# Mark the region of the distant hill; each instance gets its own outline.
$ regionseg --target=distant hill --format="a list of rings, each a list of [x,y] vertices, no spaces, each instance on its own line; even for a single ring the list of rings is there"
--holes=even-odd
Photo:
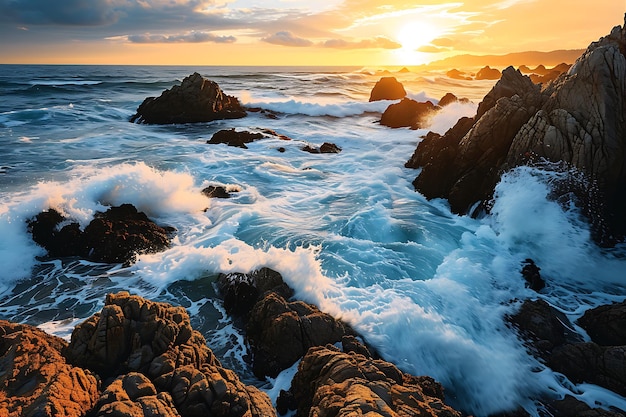
[[[547,52],[530,51],[524,52],[511,53],[503,55],[469,55],[471,54],[458,55],[429,63],[428,67],[452,69],[452,68],[465,69],[483,67],[488,65],[492,67],[503,68],[510,66],[518,67],[522,65],[535,66],[542,64],[547,67],[552,67],[562,63],[573,64],[576,59],[584,52],[584,48],[574,50],[558,50]]]

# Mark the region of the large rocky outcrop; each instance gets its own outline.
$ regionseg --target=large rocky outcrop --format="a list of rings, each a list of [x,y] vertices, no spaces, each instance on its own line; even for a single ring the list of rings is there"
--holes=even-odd
[[[184,308],[150,301],[123,292],[108,295],[103,310],[76,327],[66,353],[68,360],[73,364],[96,372],[104,381],[112,381],[100,402],[99,414],[106,415],[106,410],[127,407],[138,409],[149,403],[167,410],[173,405],[181,416],[236,416],[257,417],[274,416],[275,412],[269,398],[255,387],[244,385],[231,370],[223,368],[206,344],[205,338],[191,327],[189,317]],[[147,378],[137,376],[133,373],[139,373]]]
[[[98,399],[99,379],[91,372],[68,364],[61,352],[68,346],[65,341],[28,325],[15,324],[0,320],[0,415],[4,417],[78,417],[86,415],[93,407]]]
[[[393,128],[408,127],[415,129],[423,128],[427,126],[429,118],[436,112],[437,108],[432,102],[428,101],[424,102],[420,102],[407,98],[403,98],[400,102],[390,105],[383,113],[379,124]]]
[[[443,388],[429,377],[416,377],[403,373],[391,363],[371,358],[355,352],[342,352],[333,346],[329,345],[310,348],[298,367],[298,371],[292,382],[290,393],[293,398],[291,403],[297,406],[297,417],[311,416],[328,417],[369,416],[373,417],[392,416],[404,417],[421,416],[459,417],[461,414],[444,403]]]
[[[74,222],[58,227],[67,220],[60,213],[53,209],[41,213],[27,223],[35,242],[46,249],[51,257],[58,257],[77,256],[94,262],[117,263],[127,263],[134,262],[137,254],[159,252],[169,247],[172,228],[165,228],[157,225],[142,212],[138,212],[132,204],[124,204],[120,206],[110,208],[104,213],[96,213],[93,220],[85,227],[84,231],[80,229],[79,224]]]
[[[174,86],[170,89],[165,91],[158,97],[147,97],[138,108],[136,114],[129,120],[133,122],[152,124],[171,124],[205,122],[221,119],[230,119],[246,117],[246,112],[240,104],[237,98],[223,93],[218,84],[196,73],[184,78],[180,86]]]
[[[626,236],[626,156],[626,29],[618,26],[606,37],[592,44],[568,71],[546,86],[543,91],[527,77],[510,67],[504,70],[501,78],[481,103],[468,131],[453,128],[455,135],[446,133],[443,138],[432,135],[419,144],[407,167],[423,168],[415,183],[416,189],[429,198],[441,197],[449,199],[452,211],[465,214],[475,203],[489,201],[495,185],[503,172],[516,166],[544,160],[563,163],[570,169],[576,169],[588,179],[584,184],[564,184],[565,188],[558,192],[565,194],[571,192],[578,196],[578,203],[590,220],[595,240],[602,244],[611,244]],[[440,167],[447,164],[444,171]]]

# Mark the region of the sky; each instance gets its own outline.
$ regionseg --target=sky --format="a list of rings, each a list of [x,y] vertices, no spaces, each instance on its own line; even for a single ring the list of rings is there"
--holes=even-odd
[[[591,42],[609,33],[611,28],[624,23],[626,0],[461,0],[455,1],[419,0],[415,1],[371,0],[0,0],[0,63],[45,64],[220,65],[419,65],[458,54],[497,55],[513,52],[583,49]]]

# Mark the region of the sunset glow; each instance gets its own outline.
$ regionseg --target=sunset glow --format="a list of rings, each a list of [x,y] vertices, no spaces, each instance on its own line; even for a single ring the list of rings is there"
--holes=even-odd
[[[46,0],[0,0],[0,63],[62,63],[212,65],[408,65],[424,63],[458,54],[502,54],[521,51],[545,51],[583,48],[623,20],[624,3],[613,0],[573,0],[566,5],[549,0],[474,0],[463,2],[424,0],[420,2],[369,0],[320,0],[312,4],[303,0],[273,0],[262,2],[251,0],[129,0],[69,0],[60,5]]]

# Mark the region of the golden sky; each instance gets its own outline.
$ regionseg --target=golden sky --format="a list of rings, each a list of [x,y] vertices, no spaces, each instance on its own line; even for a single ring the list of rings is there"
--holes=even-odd
[[[0,0],[0,63],[109,64],[215,65],[416,65],[458,54],[492,55],[526,51],[548,51],[560,49],[581,49],[624,22],[626,0],[475,0],[444,1],[430,0],[406,1],[360,0],[14,0]]]

